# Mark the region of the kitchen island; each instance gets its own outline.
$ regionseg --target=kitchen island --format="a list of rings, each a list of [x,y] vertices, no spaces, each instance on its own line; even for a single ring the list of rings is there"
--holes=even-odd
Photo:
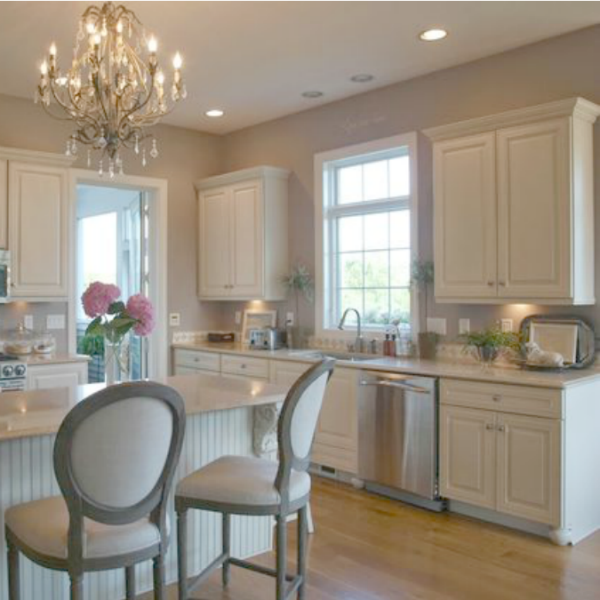
[[[27,392],[0,393],[0,519],[2,526],[0,546],[0,598],[7,598],[7,581],[3,519],[5,511],[9,506],[41,498],[61,494],[54,476],[53,449],[55,435],[64,417],[73,406],[103,388],[104,383]],[[185,440],[175,481],[225,454],[252,455],[253,441],[253,407],[282,402],[289,387],[255,380],[241,380],[215,375],[170,376],[162,382],[178,390],[185,401],[187,420]],[[193,511],[189,527],[189,561],[191,574],[199,572],[218,554],[221,542],[220,515]],[[68,596],[68,579],[64,574],[42,569],[22,556],[22,600],[66,600]],[[271,519],[264,517],[232,517],[232,551],[238,557],[246,557],[268,551],[271,547]],[[124,574],[121,570],[86,574],[86,600],[117,600],[124,597]],[[151,589],[152,571],[150,563],[138,566],[139,593]],[[176,582],[176,554],[173,539],[167,557],[167,582]],[[175,515],[171,509],[171,527],[174,531]]]

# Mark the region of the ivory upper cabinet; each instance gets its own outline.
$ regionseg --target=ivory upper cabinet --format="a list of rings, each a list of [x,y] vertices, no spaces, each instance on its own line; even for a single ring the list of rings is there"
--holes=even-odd
[[[0,159],[0,249],[7,249],[8,245],[8,161]]]
[[[32,299],[66,299],[68,295],[67,275],[68,271],[68,247],[69,231],[68,218],[69,204],[68,169],[60,167],[22,162],[9,161],[8,209],[9,221],[8,242],[11,253],[12,275],[11,297],[15,298]]]
[[[210,300],[281,300],[285,298],[285,290],[282,284],[282,278],[288,269],[287,232],[288,226],[287,189],[288,171],[272,167],[259,167],[213,177],[197,182],[199,205],[199,257],[198,264],[199,298]]]
[[[600,113],[600,107],[579,97],[430,129],[425,132],[434,142],[434,238],[436,275],[435,290],[438,301],[459,302],[515,302],[557,304],[594,304],[594,240],[593,153],[592,134],[593,124]]]
[[[435,145],[435,229],[436,233],[435,248],[436,277],[435,281],[436,295],[444,297],[458,297],[464,294],[476,297],[495,297],[497,273],[496,256],[496,194],[495,171],[495,136],[492,132],[479,135],[445,141]]]

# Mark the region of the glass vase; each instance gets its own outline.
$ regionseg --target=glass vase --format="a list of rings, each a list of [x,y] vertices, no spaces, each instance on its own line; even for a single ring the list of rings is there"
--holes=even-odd
[[[125,382],[130,380],[130,372],[131,356],[129,335],[117,340],[104,339],[104,350],[106,381],[106,385],[112,385],[116,383]]]

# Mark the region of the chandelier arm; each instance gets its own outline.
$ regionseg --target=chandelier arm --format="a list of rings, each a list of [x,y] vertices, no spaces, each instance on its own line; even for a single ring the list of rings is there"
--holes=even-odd
[[[91,117],[80,110],[76,102],[74,102],[69,87],[69,98],[72,102],[72,106],[70,106],[61,99],[55,88],[55,83],[54,79],[50,79],[49,88],[55,101],[66,113],[71,115],[70,121],[71,120],[75,119],[78,124],[80,120],[88,120],[94,122]],[[48,111],[47,109],[48,114],[53,114]],[[72,110],[74,106],[76,110]],[[60,119],[60,116],[55,118]],[[66,120],[69,120],[68,116]]]

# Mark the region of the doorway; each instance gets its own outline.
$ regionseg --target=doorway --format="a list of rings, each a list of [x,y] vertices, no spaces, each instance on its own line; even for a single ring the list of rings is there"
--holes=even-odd
[[[83,311],[80,298],[91,281],[116,284],[121,290],[121,299],[126,302],[130,296],[141,292],[151,300],[155,310],[156,328],[146,339],[131,335],[131,375],[133,379],[157,379],[167,375],[166,262],[166,181],[149,178],[123,176],[113,183],[87,171],[74,170],[72,184],[73,247],[71,254],[71,294],[69,328],[70,351],[94,355],[89,370],[90,383],[104,381],[105,372],[103,350],[82,343],[85,330],[90,321]]]

